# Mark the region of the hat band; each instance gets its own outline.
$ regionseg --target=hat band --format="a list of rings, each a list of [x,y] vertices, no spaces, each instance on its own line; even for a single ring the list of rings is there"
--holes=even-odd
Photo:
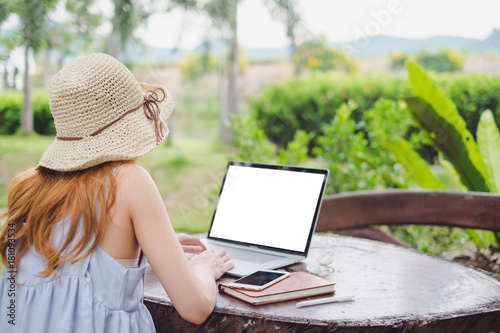
[[[133,108],[128,110],[118,117],[109,123],[99,128],[93,132],[86,136],[80,137],[74,137],[56,136],[56,139],[63,141],[76,141],[81,140],[85,138],[92,137],[98,134],[110,126],[117,122],[123,118],[127,115],[143,107],[144,114],[148,120],[153,120],[155,125],[155,130],[156,142],[157,146],[161,140],[163,136],[163,132],[161,128],[161,123],[159,120],[160,113],[160,109],[157,103],[164,101],[166,97],[165,91],[161,88],[157,88],[154,90],[149,90],[144,93],[144,101],[140,104]],[[158,95],[157,90],[161,91],[163,95],[160,100]]]

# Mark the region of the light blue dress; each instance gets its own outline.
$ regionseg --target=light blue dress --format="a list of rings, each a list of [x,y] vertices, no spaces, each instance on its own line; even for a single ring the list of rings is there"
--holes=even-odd
[[[98,246],[90,255],[73,264],[67,262],[57,268],[58,274],[43,278],[36,276],[46,268],[44,257],[40,255],[32,248],[24,253],[18,261],[19,272],[15,277],[16,282],[23,285],[16,285],[13,290],[16,296],[12,296],[12,286],[4,266],[0,281],[0,333],[88,333],[109,333],[156,332],[151,315],[143,303],[144,278],[147,262],[143,256],[138,268],[125,268]],[[54,241],[56,245],[61,244],[68,230],[69,218],[57,224]],[[15,306],[14,312],[11,303]]]

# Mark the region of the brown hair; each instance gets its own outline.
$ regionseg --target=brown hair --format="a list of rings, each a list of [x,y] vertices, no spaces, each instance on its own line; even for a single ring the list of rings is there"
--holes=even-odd
[[[104,163],[88,169],[69,172],[58,172],[43,167],[33,168],[20,173],[13,179],[9,188],[7,212],[0,214],[0,219],[7,218],[0,232],[0,255],[5,266],[13,263],[9,270],[17,269],[17,262],[7,255],[12,253],[8,248],[14,246],[14,240],[16,249],[15,258],[21,258],[22,254],[32,246],[40,254],[44,256],[47,262],[47,267],[39,276],[46,277],[56,272],[55,270],[61,263],[69,261],[73,263],[85,257],[93,251],[102,239],[111,219],[111,209],[115,203],[117,186],[114,171],[118,165],[130,162],[120,161]],[[52,243],[53,237],[53,226],[58,222],[71,215],[70,227],[66,238],[60,248],[54,248]],[[64,252],[75,238],[80,221],[82,217],[81,237],[63,257]],[[88,243],[94,240],[86,252],[82,253]]]

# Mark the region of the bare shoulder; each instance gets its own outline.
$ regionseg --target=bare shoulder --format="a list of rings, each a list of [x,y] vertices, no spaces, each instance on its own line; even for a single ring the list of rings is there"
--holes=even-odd
[[[136,164],[127,164],[122,166],[116,176],[118,183],[119,187],[136,186],[139,184],[155,184],[151,176],[147,170],[143,167]]]
[[[159,195],[159,193],[155,183],[148,171],[144,168],[135,164],[127,164],[121,168],[116,176],[118,187],[118,194],[126,201],[124,202],[136,203],[145,199],[149,199],[153,196]]]
[[[140,176],[144,177],[146,176],[150,178],[151,177],[148,171],[143,167],[139,165],[132,163],[128,164],[125,164],[122,166],[117,174],[117,178],[142,177]]]

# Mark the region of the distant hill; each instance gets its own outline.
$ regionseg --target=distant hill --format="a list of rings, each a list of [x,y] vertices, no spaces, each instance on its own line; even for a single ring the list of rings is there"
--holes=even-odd
[[[483,41],[478,42],[476,46],[475,44],[476,51],[483,52],[495,51],[499,51],[500,49],[500,31],[499,29],[495,29],[491,35],[486,39]]]
[[[128,44],[125,50],[122,54],[122,60],[125,62],[136,62],[152,64],[156,64],[175,63],[181,61],[190,51],[185,50],[151,47],[136,44],[132,43],[133,44]]]
[[[481,53],[493,51],[500,51],[500,30],[495,29],[489,37],[484,40],[479,40],[470,38],[446,36],[437,36],[424,39],[410,39],[379,35],[348,43],[330,43],[331,46],[345,50],[350,52],[352,57],[357,58],[379,57],[392,54],[397,51],[403,51],[412,52],[424,49],[431,51],[441,49],[447,47],[456,49],[463,52]],[[203,44],[193,50],[175,50],[164,48],[150,48],[129,46],[124,54],[126,59],[130,61],[137,61],[155,64],[177,62],[183,59],[189,52],[201,52],[203,48],[207,44]],[[291,53],[290,48],[263,48],[262,49],[252,48],[244,50],[246,56],[252,61],[265,61],[285,59],[289,59]]]
[[[463,52],[470,52],[479,53],[491,51],[500,51],[500,30],[495,29],[487,39],[481,40],[461,37],[441,36],[437,36],[424,39],[411,39],[394,37],[379,35],[352,42],[342,44],[338,43],[331,43],[332,46],[351,51],[351,56],[359,58],[377,56],[381,56],[393,53],[397,51],[406,51],[410,52],[424,49],[432,51],[444,48],[453,48]]]
[[[202,44],[194,49],[190,50],[180,49],[171,49],[145,46],[132,43],[128,45],[125,51],[122,55],[124,61],[148,63],[153,64],[175,63],[181,61],[188,53],[202,53],[206,48],[206,44]],[[252,61],[265,61],[289,59],[291,54],[290,48],[257,48],[243,49],[244,55]],[[211,41],[209,46],[213,50],[218,48],[216,45],[216,41]]]

